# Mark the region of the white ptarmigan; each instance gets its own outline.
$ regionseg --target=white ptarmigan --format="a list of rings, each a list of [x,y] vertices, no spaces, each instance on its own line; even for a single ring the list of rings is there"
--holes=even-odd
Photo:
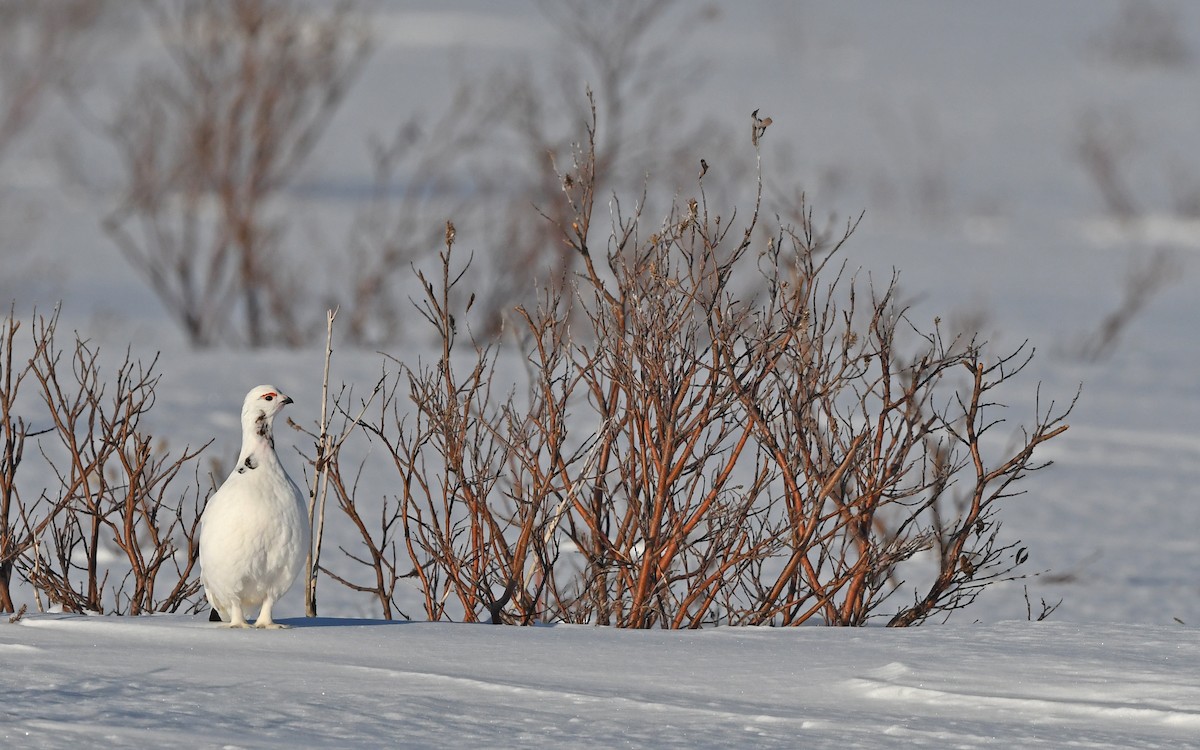
[[[255,628],[283,628],[272,620],[272,607],[286,592],[305,565],[310,536],[305,498],[284,470],[275,451],[272,426],[275,415],[293,400],[272,385],[260,385],[248,392],[241,411],[242,447],[235,469],[208,502],[202,516],[199,554],[201,579],[208,601],[228,627],[249,628],[245,613],[259,607]]]

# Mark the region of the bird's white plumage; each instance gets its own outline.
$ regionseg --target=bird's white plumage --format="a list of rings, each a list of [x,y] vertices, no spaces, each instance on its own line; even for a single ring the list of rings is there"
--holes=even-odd
[[[310,539],[305,498],[285,472],[274,449],[273,418],[291,399],[272,385],[260,385],[248,392],[242,408],[242,446],[236,467],[206,505],[202,518],[199,552],[202,582],[208,601],[230,627],[247,627],[246,612],[259,609],[255,627],[266,628],[282,627],[272,620],[272,607],[291,586],[305,564]]]

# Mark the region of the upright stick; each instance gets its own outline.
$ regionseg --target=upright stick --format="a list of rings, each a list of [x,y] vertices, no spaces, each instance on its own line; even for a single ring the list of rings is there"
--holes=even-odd
[[[333,324],[340,307],[327,311],[327,343],[324,363],[319,433],[313,485],[309,503],[309,522],[312,533],[312,543],[306,566],[306,617],[313,617],[317,616],[316,605],[316,587],[320,553],[323,531],[328,482],[328,466],[330,437],[328,431],[328,388],[332,347]]]

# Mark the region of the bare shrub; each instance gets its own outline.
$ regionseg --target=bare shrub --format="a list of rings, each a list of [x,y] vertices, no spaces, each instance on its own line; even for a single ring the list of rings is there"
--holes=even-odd
[[[1066,429],[1051,404],[1012,455],[985,461],[981,437],[997,425],[990,392],[1020,371],[1026,359],[1020,350],[985,364],[983,345],[919,333],[894,301],[895,281],[871,292],[861,311],[859,284],[827,266],[854,229],[852,224],[827,254],[819,255],[810,218],[802,228],[779,227],[757,256],[769,289],[765,300],[741,301],[732,282],[748,256],[758,219],[757,205],[741,232],[711,212],[701,191],[645,241],[637,242],[639,216],[618,223],[607,252],[607,265],[616,282],[611,291],[587,259],[589,316],[596,343],[579,370],[605,420],[621,427],[597,464],[613,470],[590,481],[594,503],[579,519],[592,519],[573,540],[591,566],[608,565],[588,583],[610,587],[587,597],[604,605],[588,617],[629,626],[695,626],[706,623],[800,624],[817,615],[830,624],[863,624],[895,588],[900,565],[930,547],[938,551],[937,573],[911,605],[891,616],[890,624],[907,625],[968,603],[985,583],[1008,574],[1024,560],[998,541],[994,510],[1018,479],[1034,468],[1032,449]],[[563,238],[588,259],[591,252],[574,227],[587,221],[591,207],[585,199]],[[576,161],[575,179],[588,179],[590,148]],[[770,121],[754,118],[754,147]],[[958,483],[969,488],[956,500],[949,489]],[[956,371],[970,374],[956,385]]]
[[[531,572],[547,568],[543,555],[546,537],[538,533],[544,525],[550,481],[524,480],[523,470],[541,471],[538,463],[518,464],[516,445],[534,434],[512,397],[497,397],[497,346],[481,344],[463,323],[476,298],[457,293],[467,268],[458,268],[454,258],[456,227],[448,222],[437,275],[415,272],[424,292],[416,308],[441,343],[436,361],[408,365],[392,359],[398,371],[386,374],[376,389],[382,396],[370,416],[349,418],[349,394],[338,395],[336,409],[351,424],[360,424],[374,443],[383,445],[391,467],[400,475],[399,492],[368,506],[356,490],[364,465],[360,463],[350,482],[341,478],[340,449],[328,454],[330,485],[360,544],[340,548],[354,572],[337,573],[323,566],[319,570],[351,589],[370,594],[385,617],[406,616],[399,607],[413,586],[401,586],[402,579],[411,579],[427,618],[533,622],[537,595],[528,593],[523,583]],[[459,339],[470,336],[470,347],[464,352]],[[565,426],[560,424],[556,434],[565,436]]]
[[[616,194],[608,199],[611,232],[600,250],[593,243],[598,123],[594,116],[568,170],[557,175],[568,215],[544,214],[582,268],[570,290],[549,284],[536,309],[517,308],[526,373],[506,396],[498,393],[497,352],[472,338],[473,352],[456,353],[474,296],[453,293],[468,273],[451,263],[456,229],[448,224],[438,279],[417,273],[425,293],[417,308],[442,342],[437,362],[402,368],[367,430],[391,456],[400,489],[373,529],[353,493],[339,499],[371,550],[367,557],[346,553],[370,570],[373,583],[351,586],[395,603],[397,579],[410,575],[429,619],[490,617],[493,622],[567,621],[630,627],[697,627],[714,624],[797,625],[814,620],[856,626],[876,618],[904,627],[966,607],[987,586],[1016,576],[1029,551],[1000,537],[998,511],[1040,464],[1034,450],[1063,432],[1071,405],[1035,404],[1028,427],[1007,446],[993,435],[1006,423],[996,394],[1033,356],[1024,348],[995,355],[977,338],[944,338],[938,323],[924,333],[895,300],[895,278],[878,287],[835,261],[854,224],[833,241],[813,229],[810,211],[801,226],[762,226],[760,177],[753,208],[740,224],[710,208],[702,176],[695,197],[680,201],[654,229],[646,228],[639,208],[626,215]],[[755,115],[750,123],[755,157],[771,119]],[[912,600],[886,612],[883,605],[898,591],[912,591]]]
[[[121,204],[104,220],[105,229],[196,346],[212,345],[219,339],[257,346],[267,343],[295,345],[303,341],[310,325],[299,307],[301,284],[285,259],[286,226],[276,200],[302,167],[361,67],[367,51],[367,38],[344,2],[322,16],[305,5],[274,0],[181,0],[150,4],[162,43],[174,66],[170,74],[148,69],[108,132],[126,174]]]
[[[335,308],[327,311],[327,334],[322,386],[321,414],[315,431],[306,430],[289,418],[288,422],[293,428],[305,433],[314,440],[314,456],[307,459],[313,470],[309,491],[308,520],[311,531],[311,546],[306,564],[305,591],[306,617],[317,617],[317,590],[319,573],[326,570],[321,563],[328,493],[332,486],[343,508],[347,506],[345,498],[353,496],[355,487],[345,487],[340,461],[342,447],[355,431],[363,415],[383,388],[384,378],[380,380],[367,399],[363,401],[357,415],[352,416],[344,410],[344,405],[353,400],[353,389],[343,384],[339,393],[331,400],[329,390],[333,343],[334,324],[339,310]],[[332,425],[336,415],[341,417],[341,428],[335,432]],[[387,607],[391,597],[383,596],[385,616],[392,617]],[[355,518],[360,531],[367,531],[361,518]],[[354,585],[330,572],[341,584]],[[364,538],[369,548],[371,540],[368,533]],[[376,589],[357,588],[361,590],[379,591],[378,585]],[[377,557],[377,550],[371,549],[372,554]],[[356,509],[350,507],[352,517]]]
[[[39,386],[49,425],[43,432],[53,436],[39,441],[39,452],[58,484],[44,490],[36,500],[17,499],[24,541],[14,562],[22,577],[41,595],[68,611],[112,612],[122,614],[195,609],[199,580],[193,573],[198,554],[198,528],[203,497],[196,459],[205,446],[173,456],[141,428],[141,419],[153,405],[158,375],[127,354],[110,383],[103,380],[97,348],[77,337],[72,351],[59,350],[54,341],[57,318],[38,318],[33,325],[34,353],[22,377],[32,376]]]
[[[452,598],[453,612],[469,622],[477,619],[481,611],[490,611],[495,621],[510,593],[506,586],[515,563],[506,533],[513,527],[492,504],[510,452],[502,432],[498,399],[491,393],[495,378],[494,350],[476,346],[473,356],[461,357],[458,351],[459,317],[452,305],[452,292],[464,275],[452,271],[451,261],[456,229],[447,223],[439,277],[429,279],[420,271],[416,272],[426,294],[416,309],[437,331],[442,347],[436,363],[420,363],[415,367],[400,364],[400,372],[385,393],[380,418],[364,425],[385,447],[401,480],[401,489],[389,513],[387,505],[379,544],[367,543],[373,551],[389,549],[389,582],[395,587],[397,532],[403,532],[403,553],[412,564],[412,574],[419,583],[427,618],[437,620],[447,616],[447,600]],[[414,408],[411,416],[402,411],[399,390],[403,382]],[[492,591],[493,581],[500,581],[505,592]],[[378,572],[381,562],[375,552],[373,566]]]
[[[0,611],[13,612],[15,608],[12,593],[12,582],[15,562],[31,543],[31,536],[21,524],[19,514],[23,505],[16,480],[16,474],[24,458],[26,438],[37,436],[37,432],[30,433],[30,426],[18,412],[17,403],[22,383],[29,375],[31,361],[18,359],[14,370],[13,350],[20,324],[11,308],[0,332],[0,436],[3,440],[3,452],[0,456]],[[38,351],[45,346],[45,340],[34,339],[34,350]]]
[[[340,584],[359,592],[370,594],[380,607],[384,618],[391,619],[397,615],[407,618],[396,601],[396,588],[400,577],[395,537],[400,527],[393,507],[384,498],[376,527],[373,517],[365,516],[354,501],[366,461],[360,462],[353,473],[342,469],[342,448],[349,436],[362,424],[361,419],[377,394],[386,393],[382,378],[370,397],[363,401],[357,417],[351,417],[343,406],[353,401],[353,390],[344,386],[332,403],[342,419],[341,430],[335,435],[326,428],[313,435],[317,457],[311,462],[314,466],[313,495],[310,516],[313,521],[313,544],[306,577],[306,616],[314,617],[318,614],[317,597],[319,574],[324,573]],[[326,566],[322,561],[326,501],[329,490],[333,491],[339,507],[352,524],[362,546],[342,546],[338,549],[353,563],[368,567],[372,580],[367,583],[358,583]]]

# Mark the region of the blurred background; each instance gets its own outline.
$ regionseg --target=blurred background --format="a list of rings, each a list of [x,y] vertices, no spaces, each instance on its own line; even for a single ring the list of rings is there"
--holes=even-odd
[[[4,2],[0,169],[5,267],[0,292],[23,308],[64,300],[66,315],[104,319],[119,340],[165,321],[196,345],[306,345],[320,332],[326,302],[354,307],[362,341],[402,340],[390,303],[412,258],[431,253],[443,220],[453,216],[464,240],[498,268],[492,305],[478,314],[496,317],[530,275],[562,266],[530,206],[553,212],[561,193],[552,176],[585,135],[588,86],[595,94],[605,190],[634,201],[647,186],[651,204],[694,190],[700,158],[712,165],[705,185],[732,206],[747,196],[753,163],[745,143],[750,112],[758,109],[774,123],[763,143],[763,172],[771,208],[787,216],[803,193],[818,218],[867,215],[847,254],[876,271],[900,268],[903,286],[933,310],[1094,357],[1108,355],[1100,324],[1121,307],[1184,304],[1200,208],[1200,167],[1192,143],[1200,112],[1193,88],[1199,11],[1184,2],[1009,3],[1002,8],[945,3],[669,2],[388,2],[284,4],[234,3],[222,19],[200,19],[202,3]],[[183,285],[153,276],[189,223],[200,237],[191,240],[197,265],[221,253],[285,265],[272,280],[262,269],[228,270],[226,282],[193,283],[193,295],[228,293],[238,304],[189,332]],[[242,207],[171,204],[166,195],[224,190]],[[241,284],[259,289],[260,321],[251,325]],[[1110,338],[1126,338],[1125,319]]]

